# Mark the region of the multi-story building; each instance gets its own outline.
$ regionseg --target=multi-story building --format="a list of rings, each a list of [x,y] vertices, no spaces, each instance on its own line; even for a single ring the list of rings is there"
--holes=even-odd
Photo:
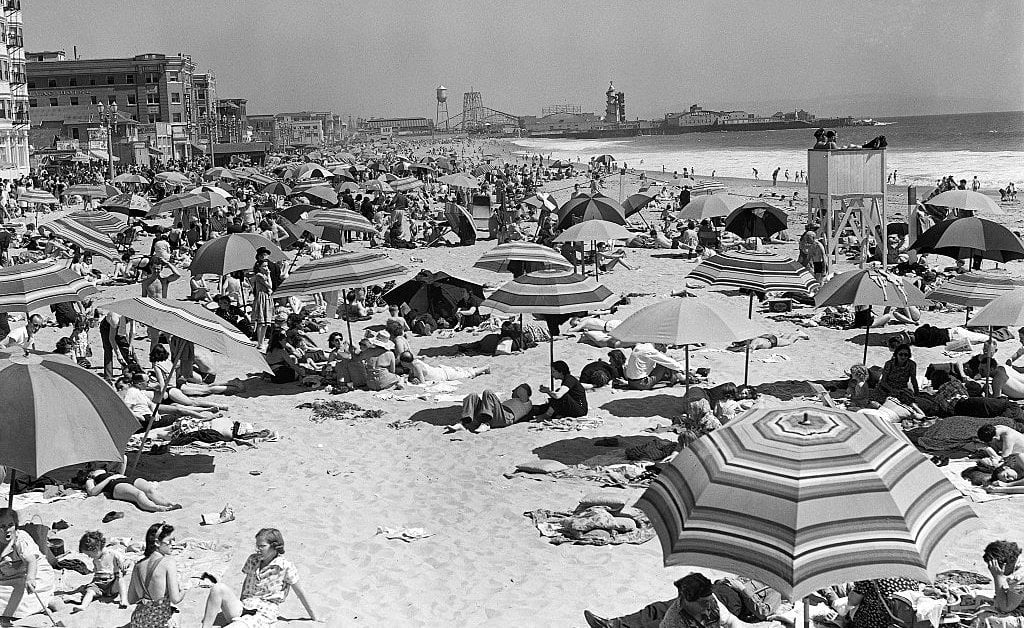
[[[420,117],[409,117],[407,118],[374,118],[357,120],[357,126],[361,130],[379,133],[396,134],[405,134],[428,133],[433,130],[434,123],[432,119]]]
[[[200,133],[196,125],[198,113],[194,91],[195,64],[189,56],[181,54],[172,56],[156,53],[150,53],[123,58],[91,59],[67,59],[63,51],[38,53],[27,53],[28,106],[32,119],[42,122],[74,121],[65,128],[67,139],[86,139],[71,137],[81,122],[99,127],[98,106],[102,103],[106,108],[116,103],[120,118],[136,122],[139,139],[153,148],[165,143],[158,140],[165,135],[164,129],[156,129],[156,123],[168,123],[170,132],[172,153],[163,157],[183,158],[203,149],[197,142]],[[129,141],[120,125],[115,131],[114,144],[123,144]]]
[[[271,143],[277,149],[276,138],[276,117],[272,114],[265,114],[261,115],[250,115],[246,117],[252,131],[252,141]]]
[[[20,0],[1,0],[2,13],[0,20],[0,172],[27,174],[29,167],[29,98],[27,89],[26,68],[23,35],[23,26]]]
[[[235,142],[252,141],[253,135],[248,122],[246,112],[247,99],[233,98],[229,99],[218,99],[216,106],[216,110],[218,118],[219,142]]]

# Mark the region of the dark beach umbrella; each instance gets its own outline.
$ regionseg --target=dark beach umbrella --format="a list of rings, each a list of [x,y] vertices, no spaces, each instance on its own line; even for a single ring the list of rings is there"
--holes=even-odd
[[[656,195],[652,195],[643,193],[638,193],[630,196],[621,204],[625,212],[627,218],[639,212],[656,198]]]
[[[206,242],[195,253],[188,270],[194,275],[209,274],[224,275],[237,271],[253,268],[256,260],[256,253],[259,248],[267,248],[270,252],[270,261],[281,262],[288,260],[286,256],[276,244],[264,236],[256,233],[239,233],[222,235]]]
[[[558,228],[563,229],[577,223],[596,219],[603,220],[621,225],[625,224],[625,211],[619,203],[611,198],[599,193],[593,195],[584,193],[573,197],[560,208],[557,213],[559,219]]]
[[[754,237],[765,238],[787,229],[787,216],[783,211],[762,201],[754,201],[740,206],[736,209],[726,218],[724,229],[745,239]]]
[[[415,277],[394,288],[383,295],[383,300],[390,305],[400,305],[405,302],[413,309],[434,314],[433,306],[443,302],[455,305],[462,299],[466,299],[474,306],[480,305],[484,300],[483,287],[478,284],[455,277],[443,272],[435,272],[422,269]]]
[[[910,247],[921,254],[932,253],[946,256],[956,259],[975,257],[1001,262],[1020,259],[1024,259],[1024,249],[1019,238],[1007,228],[995,222],[975,217],[969,217],[939,222],[919,236]]]
[[[106,199],[100,203],[101,207],[109,211],[120,213],[132,217],[147,217],[152,206],[148,199],[137,194],[125,193],[127,194],[117,194]]]
[[[264,186],[260,191],[263,193],[281,196],[287,196],[292,194],[292,189],[281,181],[274,181]]]

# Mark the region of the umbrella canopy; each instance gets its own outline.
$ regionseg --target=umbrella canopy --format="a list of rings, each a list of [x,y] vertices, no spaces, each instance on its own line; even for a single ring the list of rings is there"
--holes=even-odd
[[[342,231],[357,231],[367,233],[377,233],[372,223],[359,213],[343,208],[330,208],[317,210],[308,214],[307,222],[315,226],[332,228]]]
[[[959,259],[975,256],[999,262],[1003,262],[1024,258],[1024,249],[1019,238],[1011,231],[1000,224],[980,218],[969,217],[939,222],[920,235],[910,247],[920,253],[933,253]]]
[[[597,219],[583,222],[570,227],[555,238],[554,242],[579,242],[602,241],[633,238],[633,234],[619,224]]]
[[[584,222],[592,220],[603,220],[621,225],[625,224],[625,211],[619,203],[611,198],[599,193],[593,194],[577,194],[567,201],[558,211],[559,222],[558,226],[563,229],[579,222]]]
[[[251,173],[246,173],[241,175],[241,178],[245,179],[259,186],[265,186],[278,180],[274,178],[259,172],[253,172]]]
[[[192,183],[191,179],[182,173],[175,171],[165,171],[155,175],[155,180],[164,183],[172,185],[181,185],[179,186],[189,185]]]
[[[111,182],[118,184],[149,184],[151,180],[141,175],[129,173],[124,173],[114,177]]]
[[[606,287],[593,280],[568,270],[557,269],[538,271],[526,274],[504,284],[480,305],[508,313],[525,313],[558,315],[579,313],[608,308],[619,299]]]
[[[715,195],[711,194],[693,199],[677,213],[677,219],[684,220],[692,220],[698,222],[704,219],[728,216],[743,203],[740,199],[726,195]]]
[[[287,261],[287,256],[276,244],[264,236],[254,233],[238,233],[219,236],[204,243],[195,253],[188,270],[194,275],[209,274],[224,275],[241,270],[252,269],[255,263],[257,248],[267,248],[270,252],[270,260],[276,262]]]
[[[438,178],[438,182],[455,187],[475,189],[480,187],[479,181],[475,178],[466,173],[454,173]]]
[[[274,292],[275,298],[328,292],[397,280],[409,272],[407,268],[396,263],[383,254],[364,251],[342,251],[342,252],[311,261],[294,270]]]
[[[272,181],[264,186],[261,190],[261,193],[283,196],[288,196],[292,194],[292,189],[281,181]]]
[[[51,264],[29,263],[0,268],[0,312],[20,312],[27,313],[36,309],[60,303],[79,301],[99,292],[95,286],[72,270]]]
[[[301,218],[291,221],[283,216],[280,224],[289,235],[280,241],[280,247],[285,248],[290,247],[302,239],[304,235],[307,231],[317,239],[343,245],[347,244],[347,240],[342,232],[334,228],[318,227]]]
[[[652,195],[644,193],[637,193],[628,197],[622,204],[625,214],[627,218],[639,212],[657,198],[657,195]]]
[[[204,179],[209,180],[237,180],[239,177],[233,172],[230,169],[222,167],[215,167],[207,170],[204,174]]]
[[[326,185],[322,185],[303,190],[299,192],[294,193],[293,196],[304,196],[312,202],[322,204],[329,206],[333,206],[338,204],[338,194],[332,189]]]
[[[386,193],[394,192],[391,186],[385,182],[377,180],[372,180],[363,184],[363,188],[367,191]]]
[[[1013,290],[994,299],[980,310],[968,323],[969,326],[986,327],[1011,326],[1024,326],[1024,290]]]
[[[322,209],[308,204],[300,204],[302,203],[288,206],[282,209],[278,210],[278,214],[293,223],[308,218],[309,214],[320,209]]]
[[[972,308],[982,307],[987,305],[996,298],[1024,287],[1024,281],[1006,276],[980,272],[973,272],[956,276],[946,281],[926,295],[930,301],[955,304]]]
[[[899,576],[928,581],[959,534],[974,530],[978,519],[958,491],[935,466],[883,419],[815,406],[778,409],[755,408],[684,448],[671,463],[659,466],[660,472],[636,504],[651,520],[662,544],[664,565],[690,565],[740,573],[763,582],[791,599],[801,599],[817,589],[837,583]]]
[[[497,246],[486,253],[475,263],[474,267],[497,272],[512,272],[516,274],[523,274],[540,270],[559,268],[569,269],[573,266],[567,259],[552,249],[538,244],[525,242],[510,242]]]
[[[551,211],[556,211],[558,207],[557,203],[552,195],[548,193],[538,192],[523,201],[526,205],[539,209],[545,208]]]
[[[755,338],[766,331],[762,324],[746,317],[742,313],[708,303],[704,299],[688,298],[673,298],[644,307],[627,318],[611,332],[612,337],[625,342],[676,345],[686,345],[710,342],[730,342]]]
[[[726,218],[724,229],[743,238],[766,238],[787,228],[787,216],[783,211],[762,201],[753,201],[742,205],[736,209]]]
[[[147,216],[152,208],[150,201],[146,198],[137,194],[117,194],[107,198],[99,204],[100,206],[108,210],[123,214],[130,217],[143,217]]]
[[[610,164],[616,161],[616,159],[612,155],[608,154],[602,154],[602,155],[595,157],[594,161],[598,163]]]
[[[69,196],[75,195],[93,198],[100,198],[104,199],[119,193],[119,190],[111,186],[95,184],[76,184],[67,188],[65,194]]]
[[[347,181],[341,183],[335,187],[335,191],[340,194],[346,191],[353,193],[357,193],[361,191],[361,188],[356,183]]]
[[[981,213],[994,214],[1004,214],[1003,209],[990,197],[982,193],[968,190],[951,190],[941,193],[927,200],[927,204]]]
[[[405,177],[391,182],[391,185],[394,190],[398,192],[406,192],[422,188],[424,187],[424,183],[415,177],[409,176],[411,177]]]
[[[95,374],[79,366],[63,355],[33,353],[27,356],[0,354],[0,396],[4,401],[3,419],[0,423],[0,464],[8,465],[35,478],[59,468],[87,462],[120,460],[130,437],[139,429],[139,422],[112,387]]]
[[[92,229],[108,235],[115,235],[127,228],[127,224],[123,219],[116,215],[106,211],[98,210],[100,211],[87,211],[73,212],[65,217],[74,220]]]
[[[686,278],[707,282],[712,285],[733,286],[762,292],[779,291],[809,292],[817,283],[813,277],[804,267],[788,257],[769,252],[731,251],[714,255],[698,264]]]
[[[57,204],[58,200],[51,194],[45,191],[37,189],[29,189],[17,196],[17,200],[35,204]]]
[[[224,320],[198,304],[173,300],[144,297],[136,297],[108,304],[105,309],[190,342],[262,371],[270,370],[255,343]]]
[[[294,171],[294,177],[290,177],[296,180],[315,179],[325,179],[333,175],[325,168],[316,164],[304,164]]]
[[[907,307],[911,305],[918,306],[927,306],[927,301],[924,295],[908,278],[893,274],[877,268],[867,268],[838,274],[825,284],[815,295],[815,303],[817,307],[844,305]]]
[[[211,208],[222,207],[226,207],[230,205],[224,197],[214,193],[204,191],[199,193],[198,196],[202,197],[205,202],[203,206]]]
[[[153,205],[147,215],[154,216],[165,213],[189,209],[194,207],[207,206],[208,200],[198,194],[188,193],[175,194],[164,198]]]
[[[232,197],[232,192],[228,190],[225,186],[217,186],[206,184],[189,190],[191,194],[200,194],[204,192],[218,195],[225,199]]]
[[[416,310],[442,316],[449,316],[454,312],[445,310],[453,310],[461,300],[466,299],[473,305],[480,305],[484,300],[483,287],[478,284],[455,277],[443,272],[434,272],[422,269],[415,277],[393,288],[382,296],[383,300],[390,305],[400,305],[405,302],[412,308]]]
[[[53,231],[55,235],[77,245],[84,251],[88,251],[112,261],[119,259],[120,255],[115,246],[113,241],[109,235],[87,226],[69,217],[65,217],[47,223],[44,227]]]

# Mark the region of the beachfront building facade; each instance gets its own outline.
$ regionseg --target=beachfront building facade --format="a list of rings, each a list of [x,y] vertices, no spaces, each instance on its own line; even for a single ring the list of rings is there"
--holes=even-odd
[[[162,151],[160,137],[167,135],[155,126],[162,122],[170,132],[170,154],[162,154],[163,158],[186,158],[203,148],[197,145],[199,128],[195,125],[198,117],[193,91],[196,66],[189,55],[149,53],[123,58],[88,59],[67,59],[63,51],[27,54],[26,72],[30,115],[38,122],[61,123],[63,141],[76,141],[96,149],[105,150],[105,131],[100,123],[99,105],[108,108],[116,104],[118,113],[112,141],[117,155],[127,151],[130,141],[144,141],[153,149]],[[132,140],[131,127],[135,127],[138,140]]]
[[[272,114],[260,114],[256,115],[249,115],[245,118],[251,129],[251,140],[259,142],[269,142],[276,150],[276,117]]]
[[[419,134],[432,132],[434,128],[434,122],[431,118],[417,117],[393,117],[389,118],[381,118],[357,119],[357,128],[361,131],[373,134],[397,135],[408,134]]]
[[[21,5],[20,0],[4,0],[0,17],[0,173],[8,173],[12,176],[27,174],[29,169],[29,99],[27,86]]]
[[[247,99],[237,98],[217,99],[216,112],[218,120],[218,142],[252,142],[252,130],[249,125],[246,112]]]

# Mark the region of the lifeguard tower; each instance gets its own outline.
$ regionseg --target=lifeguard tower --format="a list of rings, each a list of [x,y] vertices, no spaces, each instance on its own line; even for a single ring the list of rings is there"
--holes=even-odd
[[[860,266],[864,268],[868,250],[869,236],[873,235],[881,253],[883,267],[886,263],[886,203],[885,199],[886,171],[885,149],[809,149],[807,174],[808,196],[808,221],[819,220],[826,242],[826,264],[830,270],[836,259],[836,252],[842,232],[849,227],[855,229],[861,244]]]

